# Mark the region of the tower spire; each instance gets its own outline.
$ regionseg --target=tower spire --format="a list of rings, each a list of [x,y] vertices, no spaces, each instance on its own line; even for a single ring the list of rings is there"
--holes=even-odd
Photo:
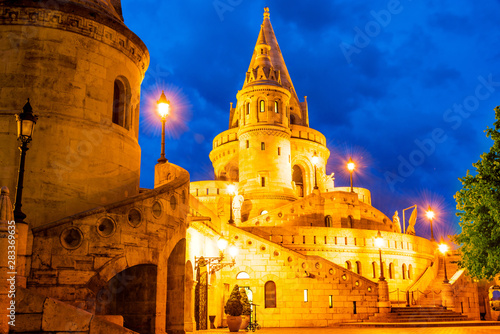
[[[253,85],[259,85],[266,84],[279,86],[289,90],[294,98],[298,104],[298,98],[296,94],[282,55],[274,32],[270,20],[270,15],[269,8],[265,6],[261,27],[247,73],[243,88]]]

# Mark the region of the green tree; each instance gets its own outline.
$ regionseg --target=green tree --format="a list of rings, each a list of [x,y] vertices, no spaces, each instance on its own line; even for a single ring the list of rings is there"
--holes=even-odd
[[[480,160],[472,165],[476,168],[476,174],[472,176],[468,170],[465,177],[459,179],[463,185],[462,189],[456,193],[455,197],[462,230],[460,234],[454,237],[454,241],[459,245],[462,256],[460,266],[467,269],[471,276],[478,279],[491,279],[500,272],[500,108],[496,106],[494,128],[487,127],[485,134],[495,142],[488,153],[483,153]]]
[[[238,316],[242,315],[243,307],[241,303],[241,296],[238,285],[235,285],[231,293],[229,298],[226,303],[224,310],[226,314],[233,316]]]
[[[245,289],[243,288],[240,289],[241,299],[241,303],[243,308],[242,311],[242,315],[250,315],[251,313],[251,306]]]

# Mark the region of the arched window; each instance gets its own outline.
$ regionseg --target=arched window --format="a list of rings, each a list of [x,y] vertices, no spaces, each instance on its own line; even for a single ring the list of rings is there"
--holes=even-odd
[[[274,109],[275,113],[278,113],[279,112],[278,105],[278,101],[275,101],[274,104]]]
[[[406,270],[407,272],[406,264],[403,264],[402,267],[402,276],[403,280],[406,279],[406,274],[407,274]]]
[[[269,282],[266,282],[264,287],[265,293],[265,308],[276,308],[276,286],[275,282],[271,281],[267,281]]]
[[[246,105],[246,114],[249,115],[250,113],[250,105],[249,101]]]
[[[394,277],[394,267],[392,261],[389,265],[389,279],[393,279]]]
[[[411,280],[413,276],[413,269],[411,263],[408,267],[408,279],[410,279]]]
[[[332,227],[332,217],[330,215],[326,215],[328,216],[325,216],[325,227]]]
[[[353,218],[352,216],[348,216],[348,228],[352,228],[353,226]]]
[[[125,128],[129,129],[128,110],[130,102],[130,87],[125,77],[118,77],[114,82],[114,87],[112,111],[112,122]]]
[[[239,272],[236,277],[236,279],[249,279],[250,277],[248,273],[244,271],[240,272]]]
[[[377,265],[375,261],[373,263],[372,261],[372,266],[373,278],[376,278],[377,274]]]
[[[346,269],[351,270],[352,268],[351,262],[350,261],[346,261],[345,265],[346,267]]]
[[[259,108],[260,112],[265,112],[265,104],[264,100],[261,100],[259,105],[261,106]]]
[[[356,261],[356,273],[360,275],[362,274],[362,268],[361,263],[360,261]]]
[[[290,124],[296,124],[295,116],[294,115],[290,115]]]

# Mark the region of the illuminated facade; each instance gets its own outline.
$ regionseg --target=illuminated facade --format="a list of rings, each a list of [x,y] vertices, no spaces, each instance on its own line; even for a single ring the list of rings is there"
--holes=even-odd
[[[444,293],[429,301],[427,291],[441,285],[442,266],[434,244],[421,237],[401,233],[395,222],[371,205],[371,193],[368,189],[335,187],[333,175],[326,175],[325,166],[330,154],[324,135],[309,127],[307,100],[298,99],[273,30],[267,8],[241,91],[236,94],[237,102],[229,111],[230,128],[215,137],[210,155],[216,180],[190,182],[188,171],[167,162],[155,165],[155,188],[139,192],[139,161],[138,128],[140,85],[150,59],[145,45],[123,23],[120,0],[54,1],[46,2],[6,1],[1,12],[0,33],[10,38],[1,39],[4,64],[2,75],[10,76],[10,86],[0,87],[2,102],[0,120],[5,126],[1,138],[2,183],[14,190],[18,163],[14,116],[19,96],[30,96],[40,119],[28,155],[25,212],[28,216],[29,230],[18,227],[16,332],[43,332],[130,333],[129,329],[142,333],[182,333],[209,327],[209,316],[215,316],[215,326],[225,326],[224,304],[235,283],[246,289],[257,306],[257,319],[263,327],[300,327],[331,326],[340,322],[370,319],[405,301],[402,291],[412,291],[411,303],[443,303],[475,320],[480,316],[476,286],[450,264],[450,283]],[[233,264],[227,250],[221,264],[215,259],[206,267],[203,260],[220,256],[217,242],[222,236],[239,249]],[[379,281],[379,249],[373,242],[379,230],[385,242],[382,248],[386,284]],[[0,293],[1,331],[7,328],[5,313],[9,298],[2,289]],[[1,222],[0,248],[7,247],[5,221]],[[8,192],[2,189],[2,214],[9,211]],[[3,283],[9,268],[2,262],[0,268]],[[227,186],[234,185],[238,193],[230,193]]]

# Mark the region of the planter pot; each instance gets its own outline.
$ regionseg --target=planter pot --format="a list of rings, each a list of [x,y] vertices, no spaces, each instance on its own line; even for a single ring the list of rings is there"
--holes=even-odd
[[[245,329],[248,325],[250,321],[250,316],[248,315],[244,315],[240,316],[242,317],[242,322],[240,326],[240,329]]]
[[[227,322],[230,332],[237,332],[239,331],[242,320],[241,316],[229,316],[228,314],[227,318]]]

